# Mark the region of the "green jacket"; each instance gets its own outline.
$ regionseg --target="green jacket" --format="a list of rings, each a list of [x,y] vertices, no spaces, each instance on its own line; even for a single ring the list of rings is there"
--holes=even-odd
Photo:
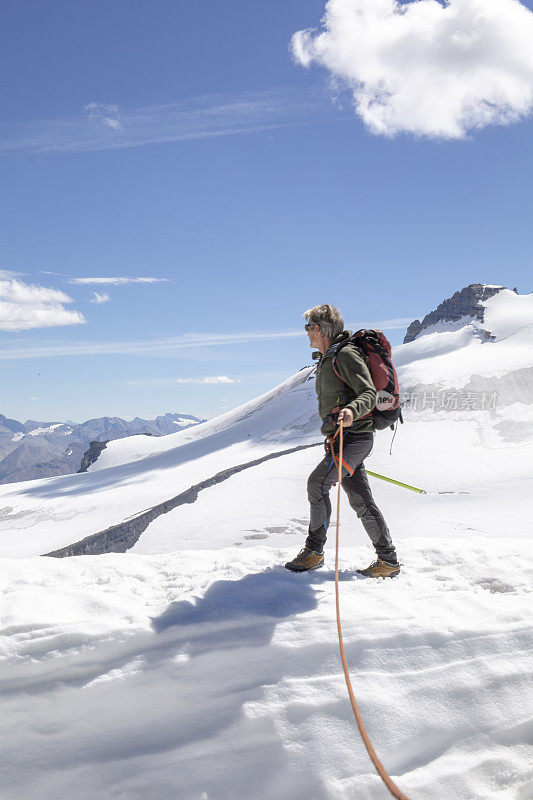
[[[376,391],[368,368],[358,349],[350,344],[344,346],[339,352],[336,364],[337,370],[344,380],[339,379],[332,367],[332,361],[336,345],[350,337],[351,331],[345,331],[336,337],[325,354],[315,354],[318,358],[316,381],[316,389],[320,416],[323,422],[321,432],[325,437],[333,434],[337,428],[330,416],[336,407],[352,409],[354,416],[352,427],[345,429],[350,432],[364,433],[374,431],[372,419],[359,420],[374,408],[376,401]]]

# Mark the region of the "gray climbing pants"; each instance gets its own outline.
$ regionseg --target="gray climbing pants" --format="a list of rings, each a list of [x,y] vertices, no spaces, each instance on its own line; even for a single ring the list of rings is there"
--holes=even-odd
[[[377,554],[382,559],[391,563],[397,563],[396,552],[386,523],[373,498],[363,462],[372,452],[374,433],[351,434],[345,433],[343,444],[343,461],[347,466],[343,466],[342,487],[347,494],[350,505],[361,521],[373,544]],[[327,453],[325,457],[312,472],[308,480],[308,496],[310,504],[310,524],[306,545],[319,553],[325,544],[331,515],[330,489],[337,482],[338,468],[331,454]]]

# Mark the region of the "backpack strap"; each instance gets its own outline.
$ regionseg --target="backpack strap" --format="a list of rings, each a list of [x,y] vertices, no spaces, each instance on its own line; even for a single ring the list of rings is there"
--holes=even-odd
[[[363,359],[366,363],[365,353],[361,351],[361,348],[352,341],[352,337],[336,345],[331,364],[334,372],[337,377],[344,383],[347,383],[342,377],[337,369],[337,365],[338,355],[340,351],[344,347],[349,344],[352,344],[362,355]],[[369,413],[357,419],[361,420],[365,420],[373,418],[373,413],[371,410]]]
[[[338,356],[339,353],[346,345],[350,344],[354,346],[359,353],[363,358],[366,364],[366,355],[359,346],[353,340],[353,336],[344,341],[335,346],[335,347],[332,359],[332,368],[336,376],[344,383],[347,383],[342,377],[339,372],[337,368]]]
[[[339,343],[335,349],[335,351],[333,355],[331,365],[332,363],[332,368],[336,376],[344,383],[347,383],[342,377],[339,372],[337,368],[337,363],[339,350],[343,348],[341,347],[349,342]]]

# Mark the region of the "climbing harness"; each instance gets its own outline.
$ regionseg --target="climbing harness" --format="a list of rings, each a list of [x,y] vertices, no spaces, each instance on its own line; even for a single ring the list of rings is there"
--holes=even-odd
[[[341,418],[336,436],[340,431],[339,446],[337,511],[336,531],[335,576],[335,589],[337,625],[341,659],[348,692],[351,704],[360,734],[371,760],[390,793],[397,800],[410,800],[407,796],[399,789],[389,776],[378,757],[366,731],[363,722],[355,697],[351,683],[344,647],[341,624],[339,594],[339,579],[338,568],[340,513],[340,493],[342,478],[343,444],[343,423]]]

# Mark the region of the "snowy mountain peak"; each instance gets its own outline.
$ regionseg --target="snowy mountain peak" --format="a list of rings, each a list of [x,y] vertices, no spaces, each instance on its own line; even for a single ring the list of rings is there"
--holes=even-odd
[[[456,401],[459,396],[469,403],[469,409],[479,411],[490,408],[496,430],[508,441],[522,442],[533,434],[533,294],[523,294],[501,287],[488,287],[497,291],[479,303],[483,317],[466,315],[455,321],[439,321],[427,326],[413,341],[394,347],[394,357],[404,401],[421,413],[454,409],[462,411]]]
[[[481,284],[471,284],[455,293],[438,305],[436,309],[428,313],[422,320],[414,320],[408,327],[404,340],[404,344],[412,341],[426,329],[438,323],[457,322],[466,318],[476,319],[483,322],[485,309],[484,302],[507,287],[497,285]],[[491,335],[489,331],[487,338]]]

